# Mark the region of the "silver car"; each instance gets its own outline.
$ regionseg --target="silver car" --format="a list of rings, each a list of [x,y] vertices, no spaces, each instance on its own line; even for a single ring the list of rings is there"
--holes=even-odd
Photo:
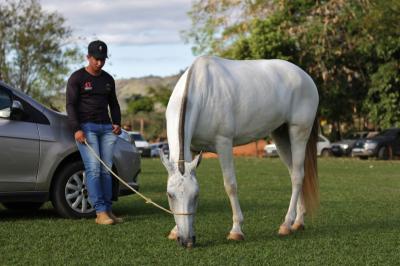
[[[0,81],[0,201],[7,209],[32,210],[40,208],[43,203],[50,200],[57,211],[62,216],[68,218],[75,218],[90,217],[94,215],[95,211],[89,200],[86,185],[84,166],[74,140],[73,135],[67,124],[67,119],[66,115],[50,110],[23,93],[14,89]],[[130,141],[126,134],[121,134],[116,143],[113,168],[117,174],[133,187],[138,189],[137,177],[141,169],[140,155],[135,146]],[[130,190],[123,185],[120,185],[113,177],[113,200],[117,200],[118,196],[130,194]]]

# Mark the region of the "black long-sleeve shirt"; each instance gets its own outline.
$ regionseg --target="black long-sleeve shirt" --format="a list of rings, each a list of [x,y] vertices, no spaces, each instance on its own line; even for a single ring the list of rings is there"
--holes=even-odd
[[[113,124],[121,125],[121,114],[115,90],[115,82],[112,76],[103,70],[99,76],[94,76],[87,72],[84,67],[73,73],[70,77],[67,84],[66,99],[66,106],[68,117],[68,122],[74,133],[75,132],[81,129],[80,124],[85,122],[104,123],[111,123],[108,107],[109,107],[112,121]]]

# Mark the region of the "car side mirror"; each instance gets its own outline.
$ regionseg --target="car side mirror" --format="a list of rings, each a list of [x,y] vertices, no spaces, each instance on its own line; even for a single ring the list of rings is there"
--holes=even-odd
[[[21,120],[25,114],[23,106],[20,101],[16,100],[13,100],[11,110],[11,119],[14,120]]]

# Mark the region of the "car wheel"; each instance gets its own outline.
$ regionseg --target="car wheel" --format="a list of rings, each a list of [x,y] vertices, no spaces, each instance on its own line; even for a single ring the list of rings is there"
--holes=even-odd
[[[2,202],[3,206],[9,210],[18,211],[25,211],[23,212],[30,211],[36,211],[45,203],[43,202]]]
[[[387,147],[384,146],[382,147],[378,150],[378,159],[383,160],[388,160],[389,158],[389,151]]]
[[[368,156],[360,156],[358,157],[362,160],[367,160],[368,158]]]
[[[75,162],[70,164],[69,164],[62,169],[55,178],[56,178],[52,187],[52,202],[55,208],[62,217],[69,218],[82,218],[93,217],[95,213],[94,209],[88,198],[88,193],[86,185],[86,178],[84,170],[84,166],[82,162]]]
[[[323,149],[321,152],[321,156],[323,157],[327,157],[331,156],[331,154],[330,150],[326,149]]]

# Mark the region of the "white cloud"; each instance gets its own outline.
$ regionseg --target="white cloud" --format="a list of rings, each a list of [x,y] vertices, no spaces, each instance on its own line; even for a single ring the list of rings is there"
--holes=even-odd
[[[189,28],[191,23],[187,14],[191,6],[191,0],[57,0],[40,0],[44,10],[61,14],[66,20],[66,25],[72,28],[73,34],[71,42],[77,44],[85,54],[88,42],[96,39],[100,39],[106,42],[109,48],[109,58],[104,69],[118,78],[124,78],[145,76],[150,74],[163,76],[175,74],[190,65],[194,58],[189,45],[184,45],[179,32]]]
[[[179,33],[182,30],[187,29],[190,25],[190,21],[186,13],[190,8],[191,4],[191,0],[112,0],[99,0],[95,1],[85,0],[71,0],[67,1],[57,0],[41,0],[42,5],[45,10],[58,12],[67,19],[66,24],[72,28],[74,34],[91,40],[96,37],[106,40],[107,43],[118,45],[141,45],[170,43],[182,43]]]

